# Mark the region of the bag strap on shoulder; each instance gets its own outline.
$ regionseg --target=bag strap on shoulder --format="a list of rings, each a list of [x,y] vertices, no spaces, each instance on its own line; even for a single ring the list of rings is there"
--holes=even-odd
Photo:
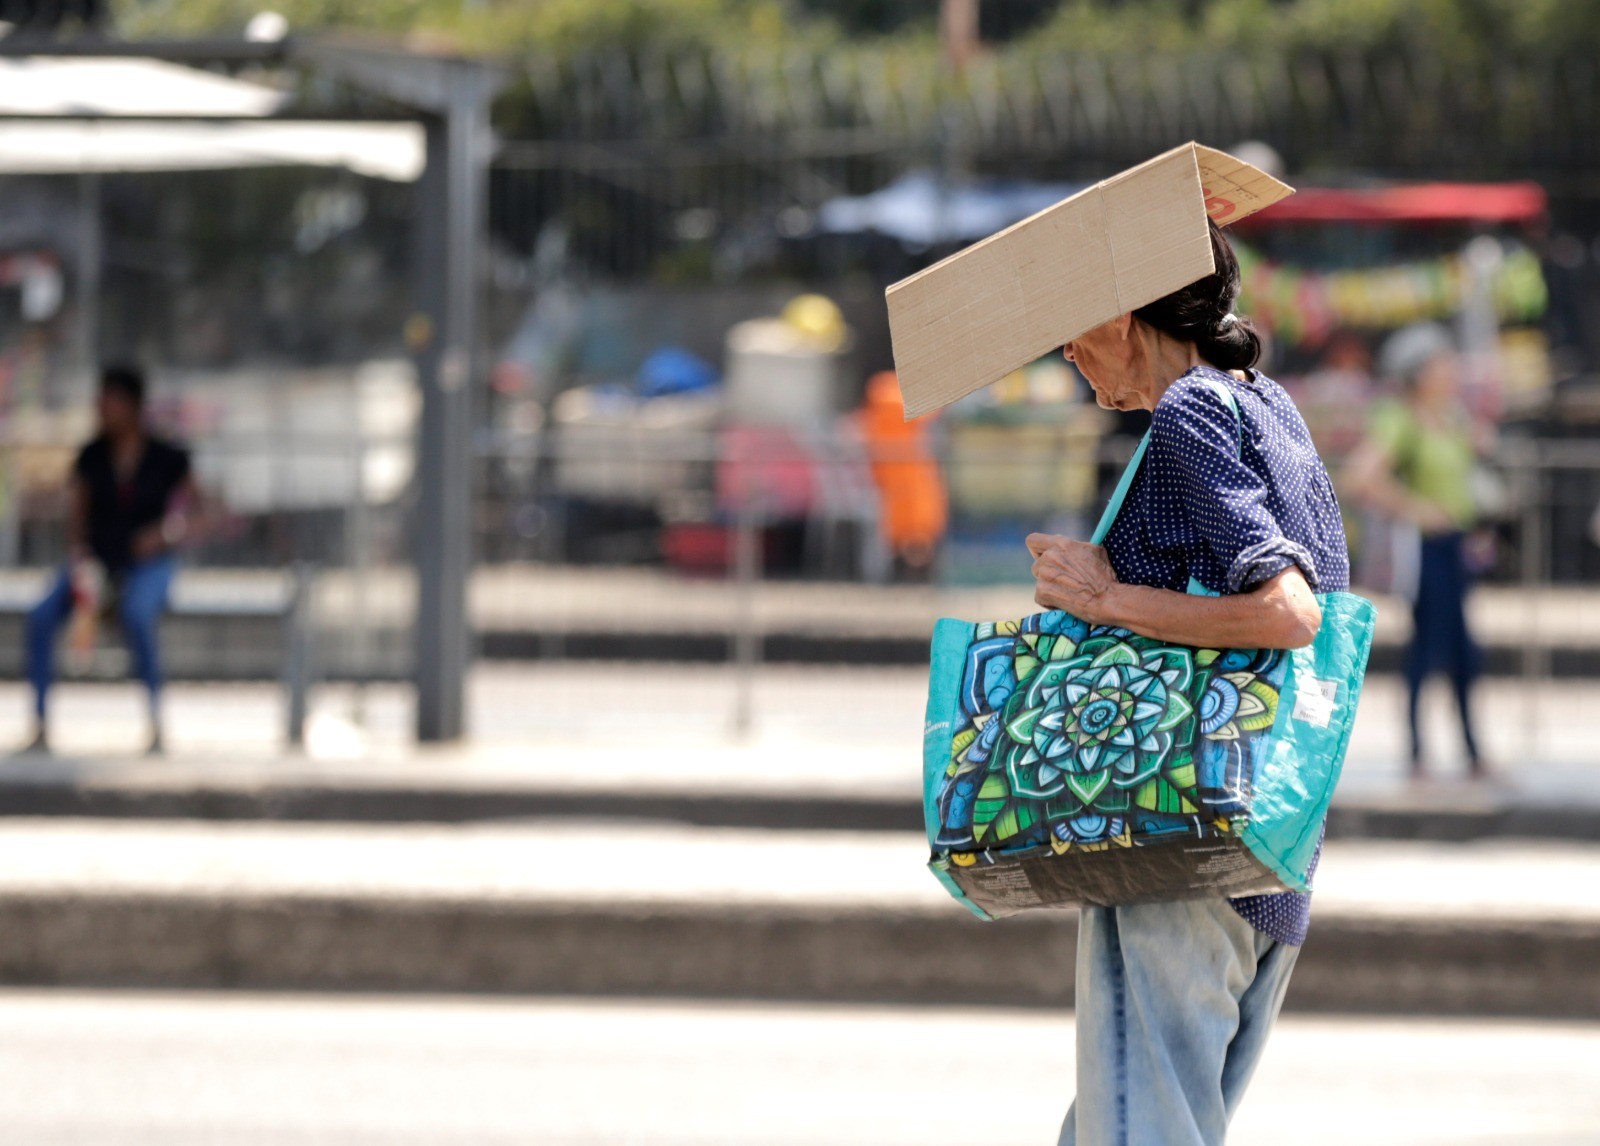
[[[1147,449],[1150,436],[1148,430],[1140,439],[1130,460],[1125,467],[1106,507],[1090,539],[1092,544],[1101,544],[1116,519]]]
[[[1150,435],[1148,430],[1140,440],[1130,460],[1122,473],[1107,505],[1090,539],[1092,544],[1101,544],[1111,528],[1125,500],[1130,487],[1146,453]],[[1203,378],[1204,383],[1218,394],[1232,411],[1241,431],[1241,449],[1242,445],[1242,421],[1235,396],[1227,385],[1215,378]]]

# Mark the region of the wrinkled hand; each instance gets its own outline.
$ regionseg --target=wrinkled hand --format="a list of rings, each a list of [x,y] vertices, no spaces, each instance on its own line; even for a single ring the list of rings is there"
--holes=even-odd
[[[1063,610],[1092,623],[1103,623],[1108,619],[1102,611],[1109,593],[1120,582],[1102,546],[1053,535],[1031,534],[1025,541],[1035,559],[1032,570],[1036,583],[1035,601],[1046,608]]]

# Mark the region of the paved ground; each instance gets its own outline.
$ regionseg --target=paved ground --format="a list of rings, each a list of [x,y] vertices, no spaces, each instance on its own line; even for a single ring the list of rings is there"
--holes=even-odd
[[[469,608],[480,631],[725,633],[732,620],[733,585],[723,580],[678,575],[663,569],[505,564],[481,567],[473,572]],[[762,630],[857,636],[924,638],[940,615],[994,620],[1021,615],[1033,609],[1028,586],[957,587],[770,580],[757,584],[748,601],[750,618]],[[1569,647],[1600,646],[1600,593],[1588,586],[1545,586],[1530,590],[1511,584],[1479,586],[1471,600],[1473,627],[1485,643],[1523,645],[1531,635],[1542,644]],[[377,568],[357,576],[342,570],[324,571],[317,580],[317,604],[327,623],[339,625],[361,620],[386,629],[407,623],[414,604],[414,579],[405,568]],[[201,605],[278,601],[287,590],[284,570],[185,569],[176,585],[176,601]],[[22,610],[38,598],[51,571],[38,569],[0,569],[0,610]],[[1386,644],[1405,640],[1409,632],[1409,610],[1399,599],[1380,599],[1378,639]]]
[[[937,1142],[1051,1143],[1071,1093],[1074,1056],[1070,1013],[428,998],[13,992],[0,992],[0,1121],[10,1146],[663,1146],[922,1146]],[[1600,1059],[1600,1026],[1550,1023],[1290,1018],[1283,1020],[1230,1135],[1230,1146],[1575,1146],[1600,1142],[1600,1092],[1593,1086],[1593,1064]],[[982,1097],[984,1104],[951,1100],[959,1089]]]
[[[293,899],[353,896],[449,902],[518,901],[544,904],[799,908],[964,916],[925,868],[926,844],[920,834],[743,830],[569,821],[444,825],[171,822],[16,818],[0,820],[0,896],[53,894]],[[1504,842],[1450,845],[1404,842],[1330,841],[1317,878],[1317,916],[1487,922],[1567,921],[1600,925],[1600,848],[1580,843]]]
[[[472,742],[459,748],[419,749],[408,739],[409,703],[401,688],[371,689],[359,716],[350,689],[322,690],[304,753],[286,753],[276,737],[279,697],[261,687],[174,687],[168,701],[173,754],[152,762],[127,752],[142,735],[139,692],[132,687],[65,687],[54,712],[59,756],[0,761],[0,805],[16,813],[41,792],[66,795],[54,819],[0,818],[0,980],[33,983],[566,992],[883,1001],[968,999],[952,961],[969,957],[1005,963],[1014,991],[990,1004],[1067,1000],[1071,913],[1038,913],[991,929],[967,919],[923,869],[925,845],[915,831],[923,682],[916,671],[762,669],[750,690],[755,730],[731,736],[727,714],[736,688],[726,672],[617,665],[600,669],[480,668],[471,685]],[[1570,682],[1531,692],[1500,681],[1483,690],[1484,725],[1507,786],[1406,788],[1397,765],[1399,690],[1381,677],[1364,698],[1339,814],[1453,817],[1470,825],[1520,824],[1505,842],[1453,845],[1335,837],[1319,876],[1318,920],[1293,1005],[1347,1011],[1600,1016],[1600,980],[1592,955],[1600,930],[1600,849],[1581,843],[1528,842],[1556,818],[1600,824],[1600,749],[1592,719],[1600,688]],[[650,790],[696,806],[713,797],[764,801],[781,812],[800,796],[867,797],[913,816],[846,833],[794,826],[782,834],[739,827],[672,827],[655,807],[583,821]],[[482,804],[474,824],[314,823],[275,810],[296,786],[344,800],[436,790]],[[0,742],[24,736],[26,696],[0,688]],[[71,799],[117,789],[124,819],[70,819],[97,811]],[[526,817],[557,796],[568,799],[565,819],[495,823],[513,805]],[[1454,744],[1443,696],[1428,712],[1438,746]],[[231,820],[210,809],[242,794],[254,811]]]
[[[926,676],[916,670],[767,668],[756,672],[748,690],[751,731],[733,732],[739,689],[727,669],[615,666],[480,666],[469,688],[469,741],[458,747],[419,749],[412,743],[410,691],[398,686],[374,686],[360,694],[346,686],[325,686],[316,694],[306,753],[286,753],[282,740],[282,695],[274,688],[252,685],[174,685],[167,696],[169,758],[151,762],[133,755],[146,734],[141,693],[132,685],[63,685],[53,700],[56,763],[10,760],[0,767],[173,784],[255,776],[287,781],[514,784],[589,790],[689,787],[709,791],[822,792],[917,798]],[[1600,682],[1554,682],[1537,687],[1492,680],[1481,687],[1479,706],[1484,741],[1516,798],[1600,806],[1600,741],[1593,732]],[[1391,677],[1367,682],[1341,790],[1342,798],[1481,803],[1501,797],[1451,786],[1420,794],[1408,789],[1400,761],[1404,739],[1402,689]],[[1460,775],[1459,734],[1442,685],[1427,697],[1430,753],[1439,776]],[[0,684],[0,746],[26,741],[30,706],[25,688]]]
[[[992,1005],[1070,1004],[1076,915],[1037,911],[997,924],[977,923],[924,870],[926,847],[919,833],[771,831],[574,820],[448,825],[11,818],[0,820],[0,983],[597,994]],[[1592,956],[1600,936],[1600,848],[1573,843],[1438,844],[1334,840],[1323,857],[1314,927],[1288,1004],[1326,1012],[1600,1017],[1600,979]],[[991,975],[975,983],[969,968],[982,965]]]

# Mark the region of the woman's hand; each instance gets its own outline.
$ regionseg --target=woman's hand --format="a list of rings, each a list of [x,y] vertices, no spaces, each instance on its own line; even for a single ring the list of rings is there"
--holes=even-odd
[[[1053,535],[1032,534],[1025,541],[1035,558],[1036,602],[1046,608],[1064,610],[1091,624],[1114,626],[1170,643],[1206,648],[1301,648],[1313,642],[1321,624],[1321,608],[1301,569],[1293,564],[1247,592],[1222,596],[1210,596],[1121,583],[1102,547]]]
[[[1106,623],[1110,617],[1104,612],[1108,597],[1120,583],[1104,549],[1100,546],[1059,536],[1035,533],[1026,537],[1026,543],[1035,560],[1032,569],[1036,584],[1035,602],[1046,608],[1063,610],[1091,623]]]
[[[134,533],[130,541],[130,551],[133,558],[141,562],[157,556],[164,552],[167,547],[160,522],[140,528]]]

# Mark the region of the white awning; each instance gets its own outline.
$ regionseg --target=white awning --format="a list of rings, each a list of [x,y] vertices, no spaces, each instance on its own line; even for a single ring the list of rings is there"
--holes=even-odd
[[[426,163],[423,129],[415,123],[280,121],[207,123],[191,121],[164,123],[67,120],[0,120],[0,174],[67,174],[71,173],[206,170],[269,166],[317,166],[344,167],[364,175],[404,182],[416,180]]]
[[[40,56],[0,59],[0,116],[268,116],[281,109],[287,97],[282,91],[270,87],[168,63],[132,58],[87,59]]]
[[[167,63],[131,58],[82,59],[41,56],[0,60],[0,174],[50,174],[198,170],[298,165],[344,167],[365,175],[399,181],[415,181],[425,164],[425,139],[419,124],[405,123],[271,120],[286,104],[288,95],[274,88]]]

